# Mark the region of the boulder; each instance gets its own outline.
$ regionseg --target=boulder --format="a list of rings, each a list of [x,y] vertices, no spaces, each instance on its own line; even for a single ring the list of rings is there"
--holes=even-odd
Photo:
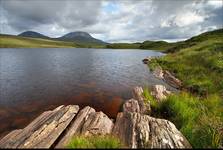
[[[136,86],[133,90],[133,98],[138,101],[140,112],[140,113],[145,114],[150,114],[151,110],[150,104],[149,102],[145,102],[145,99],[143,95],[143,91],[142,87],[138,87]]]
[[[86,136],[93,135],[103,135],[111,133],[114,123],[102,112],[97,112],[92,108],[88,106],[87,106],[81,110],[78,114],[75,119],[71,124],[69,128],[67,128],[67,129],[63,136],[56,145],[55,148],[65,148],[65,147],[74,136],[77,135],[81,134]]]
[[[47,111],[43,113],[32,122],[26,127],[23,129],[15,130],[10,133],[0,140],[0,148],[51,148],[59,137],[68,126],[77,113],[79,109],[79,106],[75,105],[64,106],[62,105],[51,111]]]
[[[163,72],[163,77],[166,82],[170,85],[178,89],[180,89],[182,86],[182,81],[181,81],[172,75],[169,71],[165,70]]]
[[[140,114],[140,108],[137,100],[133,99],[129,99],[131,100],[127,100],[123,105],[123,112],[139,112]]]
[[[164,79],[164,78],[163,74],[164,76],[162,68],[159,66],[155,68],[153,72],[153,75],[158,78],[160,79]]]
[[[146,58],[142,60],[144,64],[148,64],[151,60],[153,58],[149,57],[146,57]]]
[[[120,138],[120,139],[127,147],[132,148],[191,148],[191,146],[184,136],[182,135],[180,131],[178,131],[174,124],[167,120],[154,118],[149,116],[134,112],[135,113],[129,112],[121,112],[117,114],[116,122],[113,129],[112,134]]]
[[[168,91],[164,85],[154,85],[152,88],[151,95],[159,102],[167,98],[165,97],[171,94],[171,93],[172,92]]]

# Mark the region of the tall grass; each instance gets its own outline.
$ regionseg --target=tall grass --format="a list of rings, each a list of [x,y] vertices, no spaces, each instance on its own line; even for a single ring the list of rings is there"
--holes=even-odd
[[[182,94],[170,95],[167,100],[162,102],[159,110],[161,114],[165,113],[166,118],[173,122],[177,127],[187,138],[190,142],[194,148],[219,148],[222,146],[223,138],[223,112],[222,114],[223,109],[222,100],[218,96],[214,95],[204,99],[199,98],[186,93],[180,93]]]
[[[97,135],[95,136],[86,136],[88,137],[82,136],[77,136],[73,137],[73,139],[68,143],[67,148],[83,148],[90,148],[107,149],[115,149],[123,147],[119,139],[113,136],[109,135],[101,136],[103,135]]]

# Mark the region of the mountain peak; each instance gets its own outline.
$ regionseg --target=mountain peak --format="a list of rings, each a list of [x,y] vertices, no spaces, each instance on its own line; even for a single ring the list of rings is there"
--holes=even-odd
[[[66,34],[62,37],[66,38],[70,38],[81,37],[91,38],[92,37],[89,33],[81,31],[77,31],[75,32],[71,32],[67,34]]]
[[[37,32],[33,31],[27,31],[23,32],[17,36],[27,37],[36,38],[42,38],[46,39],[50,38],[46,36]]]

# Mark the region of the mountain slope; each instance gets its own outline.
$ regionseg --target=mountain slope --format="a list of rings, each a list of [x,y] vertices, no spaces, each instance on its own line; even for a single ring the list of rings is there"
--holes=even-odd
[[[50,39],[50,37],[44,35],[37,32],[31,31],[26,31],[22,33],[17,36],[25,37],[36,38],[46,39]]]
[[[10,35],[6,35],[0,34],[0,48],[48,48],[71,47],[77,47],[79,46],[71,42],[57,41],[48,39],[32,38],[17,36]]]
[[[99,44],[100,45],[104,45],[107,43],[101,40],[99,40],[91,36],[89,33],[79,31],[77,32],[72,32],[65,35],[61,37],[57,38],[54,39],[64,41],[74,42],[80,44],[95,45]]]

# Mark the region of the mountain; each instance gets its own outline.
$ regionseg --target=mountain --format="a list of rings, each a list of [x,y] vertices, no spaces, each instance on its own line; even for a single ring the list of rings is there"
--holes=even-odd
[[[54,39],[64,41],[74,42],[80,44],[85,44],[90,45],[88,44],[93,45],[91,44],[95,45],[96,43],[96,45],[100,44],[98,45],[103,45],[107,44],[107,43],[101,40],[97,39],[93,37],[88,33],[86,32],[79,31],[75,32],[71,32],[61,37],[57,38]]]
[[[31,31],[26,31],[18,35],[19,36],[25,37],[38,38],[46,39],[50,39],[50,37],[44,35],[37,32]]]

